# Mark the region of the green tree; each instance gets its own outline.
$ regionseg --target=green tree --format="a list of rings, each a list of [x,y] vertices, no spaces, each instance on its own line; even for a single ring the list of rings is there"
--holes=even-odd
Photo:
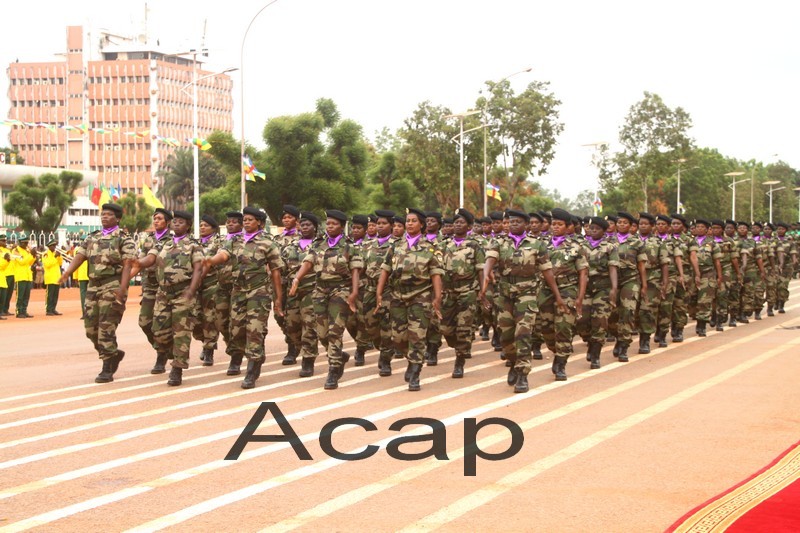
[[[193,182],[194,163],[192,149],[186,148],[178,148],[170,155],[159,170],[158,175],[163,181],[158,194],[166,207],[172,209],[184,209],[193,196],[194,187]],[[198,159],[198,170],[200,190],[200,194],[224,186],[226,177],[221,165],[212,156],[200,151]]]
[[[132,192],[128,192],[125,196],[121,197],[117,202],[123,209],[123,217],[120,222],[120,226],[132,234],[139,233],[150,227],[152,219],[153,209],[147,205],[143,197],[137,195]]]
[[[225,221],[227,212],[240,210],[240,177],[229,178],[225,186],[212,190],[201,195],[200,202],[200,211],[201,215],[210,214],[222,226]],[[188,208],[193,210],[193,203],[189,202]]]
[[[58,175],[50,173],[42,174],[38,178],[28,175],[22,177],[15,185],[4,206],[7,214],[20,218],[20,226],[23,230],[49,233],[56,230],[67,210],[76,201],[75,192],[84,177],[81,173],[69,171],[63,171]]]
[[[20,155],[18,150],[12,147],[4,147],[0,148],[0,152],[5,153],[5,158],[6,164],[11,164],[11,154],[15,154],[15,164],[24,165],[26,160]]]
[[[381,209],[390,209],[400,213],[407,207],[419,205],[418,191],[413,183],[408,179],[400,176],[397,166],[397,157],[395,152],[391,151],[380,154],[368,173],[369,181],[377,186],[371,194],[370,198],[374,205]]]

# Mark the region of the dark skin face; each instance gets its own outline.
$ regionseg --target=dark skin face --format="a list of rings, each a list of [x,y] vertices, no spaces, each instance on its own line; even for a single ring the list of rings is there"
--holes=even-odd
[[[525,229],[527,225],[527,221],[520,217],[511,217],[508,219],[509,223],[509,230],[511,234],[516,235],[522,235],[525,233]]]
[[[207,237],[211,235],[215,232],[215,228],[206,222],[202,220],[199,225],[199,232],[201,237]]]
[[[165,216],[161,213],[154,214],[152,219],[153,227],[156,232],[161,232],[168,228],[169,224]]]
[[[484,235],[488,235],[491,234],[492,228],[492,224],[490,223],[483,223],[481,224],[482,230]]]
[[[247,233],[254,233],[261,229],[261,221],[257,218],[252,215],[244,215],[243,220],[243,230]]]
[[[316,234],[317,227],[309,220],[300,220],[299,226],[299,230],[303,239],[313,239]]]
[[[785,235],[787,231],[787,229],[781,226],[779,227],[778,227],[776,231],[777,231],[778,237],[783,238]]]
[[[112,228],[118,225],[119,221],[116,215],[116,213],[110,210],[103,210],[100,216],[102,228],[107,229]]]
[[[238,218],[235,217],[231,218],[226,218],[226,229],[228,234],[238,233],[242,231],[243,227],[242,220]]]
[[[731,224],[727,224],[725,227],[725,234],[730,237],[733,237],[736,233],[736,226],[735,226]]]
[[[565,222],[561,220],[554,219],[550,226],[551,232],[554,236],[559,237],[566,235],[568,231],[568,227],[572,225]]]
[[[502,224],[503,230],[506,233],[508,233],[510,229],[510,224],[509,219],[504,219]],[[526,224],[527,226],[527,221]]]
[[[466,220],[462,217],[458,217],[454,220],[453,227],[453,234],[458,238],[464,238],[469,230],[469,225]]]
[[[550,228],[550,222],[545,219],[540,225],[541,231],[542,232],[548,232]]]
[[[372,222],[370,221],[367,226],[367,235],[371,237],[374,237],[377,233],[377,226],[376,222]]]
[[[683,230],[683,224],[680,220],[676,219],[674,219],[671,223],[671,227],[673,234],[678,234],[682,232]]]
[[[415,237],[416,235],[420,234],[424,226],[418,215],[410,213],[406,217],[406,222],[405,227],[406,231],[411,237]]]
[[[760,235],[762,228],[756,225],[753,225],[751,228],[751,233],[754,235],[752,236],[756,236]]]
[[[616,224],[616,229],[617,233],[619,233],[623,235],[628,234],[631,228],[631,224],[629,220],[620,218]]]
[[[294,229],[297,225],[297,218],[290,214],[284,213],[282,216],[282,224],[285,230],[289,230]]]
[[[648,236],[651,234],[653,227],[648,219],[640,219],[639,224],[639,230],[640,234],[644,236]]]
[[[771,228],[767,227],[765,227],[764,230],[764,236],[768,238],[772,236],[772,234],[773,230]]]
[[[326,231],[329,237],[333,238],[337,237],[342,234],[343,230],[343,226],[342,222],[334,218],[328,217],[326,220]]]
[[[532,233],[537,233],[541,231],[541,223],[538,219],[532,218],[530,223],[529,226],[529,231],[534,232]]]
[[[438,221],[435,217],[426,217],[426,232],[431,234],[438,233],[441,228],[441,226]]]
[[[405,226],[403,223],[399,222],[394,222],[393,225],[393,235],[398,238],[403,236],[405,232]]]
[[[358,241],[362,239],[366,236],[366,226],[359,224],[352,224],[351,229],[351,236],[354,241]]]
[[[665,221],[664,220],[658,219],[655,226],[658,233],[662,235],[666,234],[669,230],[669,224]]]
[[[711,233],[713,237],[721,237],[723,233],[723,229],[721,226],[717,225],[713,225],[711,228]]]
[[[187,234],[191,228],[191,224],[186,220],[182,218],[173,218],[171,225],[173,231],[176,237],[180,237]]]
[[[590,224],[588,228],[588,233],[590,237],[596,241],[602,239],[605,235],[605,230],[600,226],[596,224]]]
[[[695,235],[700,237],[704,237],[708,234],[708,230],[709,228],[705,224],[699,223],[695,225]]]
[[[747,237],[748,230],[747,226],[743,225],[739,225],[737,228],[738,235],[741,237]]]
[[[445,235],[452,235],[454,231],[454,224],[444,224],[442,228],[442,234]]]
[[[498,234],[502,232],[503,228],[503,221],[501,220],[494,220],[493,218],[491,225],[491,229],[493,233]]]
[[[378,237],[383,238],[387,237],[391,233],[392,229],[392,221],[382,217],[377,220],[376,224],[376,228]]]
[[[615,222],[611,220],[608,221],[609,225],[607,232],[612,233],[616,232],[617,231]]]

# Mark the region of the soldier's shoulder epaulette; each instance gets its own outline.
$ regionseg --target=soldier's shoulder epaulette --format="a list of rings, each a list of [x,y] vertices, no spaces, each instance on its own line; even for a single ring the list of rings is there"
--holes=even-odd
[[[89,236],[96,236],[101,234],[102,232],[102,230],[97,230],[95,231],[91,232],[90,231]]]

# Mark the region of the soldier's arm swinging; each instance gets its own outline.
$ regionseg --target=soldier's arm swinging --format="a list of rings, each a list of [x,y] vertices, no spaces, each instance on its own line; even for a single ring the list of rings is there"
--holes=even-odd
[[[485,297],[486,292],[489,281],[489,277],[492,270],[496,261],[495,257],[487,257],[485,261],[483,272],[483,278],[482,278],[480,291],[478,297],[484,307],[489,308],[491,305]]]
[[[783,250],[780,250],[776,253],[778,253],[778,267],[780,272],[783,272],[785,261],[785,254]]]
[[[665,298],[668,289],[669,283],[669,265],[662,265],[661,268],[662,274],[661,283],[660,296],[662,299]]]
[[[648,287],[646,267],[646,261],[637,261],[637,268],[640,276],[641,284],[640,295],[641,293],[641,300],[646,303],[648,302],[648,298],[647,293]]]
[[[289,296],[293,296],[295,295],[300,282],[305,276],[313,267],[312,263],[308,261],[304,261],[292,281],[289,292]]]
[[[434,295],[432,305],[433,303],[433,309],[435,316],[441,320],[442,318],[441,312],[442,290],[442,284],[441,275],[437,274],[432,274],[431,277]]]
[[[203,262],[209,267],[218,266],[226,262],[230,259],[230,255],[227,251],[223,249],[218,251],[216,255],[206,258]]]
[[[766,271],[765,273],[763,258],[761,257],[757,257],[756,260],[757,265],[759,270],[762,281],[766,281]]]
[[[360,271],[362,269],[355,268],[351,270],[351,292],[347,299],[348,305],[351,311],[355,313],[356,311],[356,303],[358,296],[359,285]]]
[[[611,283],[611,287],[609,295],[609,302],[612,308],[615,308],[617,304],[618,284],[618,271],[617,266],[613,265],[609,265],[608,269],[609,271],[609,276]]]
[[[582,318],[582,308],[588,282],[588,269],[585,268],[578,271],[579,277],[578,292],[576,300],[576,313],[578,318]]]
[[[715,258],[714,263],[717,275],[717,279],[718,287],[722,287],[723,283],[723,273],[721,264],[720,260]]]
[[[732,256],[731,260],[735,271],[736,276],[738,281],[741,282],[742,275],[741,274],[740,266],[738,257]]]
[[[276,316],[284,316],[283,309],[283,289],[281,275],[281,268],[276,268],[270,271],[275,297],[273,304],[274,312]]]
[[[188,300],[192,299],[195,295],[202,282],[204,272],[205,268],[203,259],[193,264],[193,271],[190,285],[184,293],[183,297]]]
[[[387,282],[389,277],[389,272],[382,270],[380,273],[377,285],[376,304],[376,309],[380,308],[382,304],[382,296]]]
[[[679,275],[678,280],[683,288],[685,288],[685,278],[683,266],[683,261],[681,256],[675,256],[674,258]]]
[[[133,260],[133,266],[131,272],[132,277],[139,273],[140,269],[148,268],[154,265],[156,261],[156,254],[149,254],[145,256],[145,257]]]
[[[554,277],[552,269],[548,269],[541,272],[543,277],[555,298],[557,307],[562,314],[566,314],[570,312],[562,298]]]
[[[81,265],[86,259],[85,255],[80,254],[76,254],[66,270],[60,278],[59,283],[64,284],[72,275]]]
[[[700,276],[699,262],[698,264],[697,254],[695,250],[691,250],[690,253],[690,263],[693,269],[696,284],[699,284],[701,275]]]
[[[126,300],[131,278],[132,278],[132,266],[135,260],[129,259],[124,260],[119,289],[116,292],[116,298],[119,303],[123,303]]]

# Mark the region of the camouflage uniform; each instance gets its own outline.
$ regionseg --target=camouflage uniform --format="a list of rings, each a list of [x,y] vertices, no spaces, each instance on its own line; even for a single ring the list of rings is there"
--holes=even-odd
[[[448,344],[455,349],[456,357],[461,359],[460,363],[463,365],[463,359],[471,358],[471,350],[474,331],[473,324],[477,302],[476,298],[479,287],[479,273],[483,268],[485,260],[485,252],[477,240],[467,237],[460,244],[454,239],[449,239],[442,245],[443,287],[442,318],[440,326],[441,332]]]
[[[541,272],[552,268],[547,246],[542,239],[534,239],[526,235],[517,248],[512,237],[504,235],[495,238],[486,253],[486,258],[495,258],[498,272],[496,290],[498,309],[497,321],[504,353],[507,359],[514,361],[514,367],[517,372],[526,375],[530,372],[531,361],[532,334],[538,311],[538,295],[542,281]]]
[[[221,267],[212,267],[204,278],[198,291],[197,306],[195,310],[195,317],[193,335],[195,339],[203,342],[203,350],[213,353],[216,349],[220,331],[222,326],[221,319],[217,311],[217,306],[219,283],[218,273]],[[224,246],[224,239],[215,233],[204,243],[200,242],[206,257],[212,257]]]
[[[708,235],[703,239],[702,244],[697,241],[697,258],[700,271],[700,281],[699,285],[695,285],[691,300],[691,309],[698,322],[708,322],[711,317],[712,306],[716,296],[717,282],[717,272],[715,266],[715,260],[720,260],[722,257],[722,252],[719,246],[715,241],[712,236]]]
[[[733,263],[734,254],[737,248],[732,238],[724,235],[718,238],[713,239],[719,247],[721,254],[720,260],[723,276],[722,285],[717,288],[715,304],[715,311],[717,326],[722,326],[724,321],[728,319],[729,305],[733,284],[736,280],[736,275]]]
[[[383,264],[387,255],[397,240],[390,235],[382,245],[377,238],[371,240],[362,248],[362,253],[364,269],[361,274],[360,280],[364,281],[364,293],[361,299],[365,321],[364,338],[380,349],[379,361],[388,362],[392,359],[394,351],[391,333],[391,321],[388,313],[381,311],[376,313],[377,286]],[[381,298],[386,304],[390,304],[391,298],[388,283]]]
[[[244,354],[251,361],[263,361],[265,357],[264,348],[264,340],[268,330],[268,322],[272,300],[270,294],[271,272],[284,267],[278,246],[268,234],[263,230],[246,242],[243,234],[226,241],[223,248],[231,257],[233,272],[233,287],[231,295],[230,340],[226,350],[233,360],[241,361]]]
[[[671,264],[670,255],[668,248],[657,235],[650,235],[645,241],[638,237],[644,243],[643,252],[647,256],[646,267],[648,285],[647,292],[647,302],[640,301],[637,315],[639,326],[639,333],[649,336],[655,333],[657,328],[658,313],[661,303],[662,270],[662,266]]]
[[[431,356],[432,353],[435,358],[442,343],[442,335],[440,321],[436,316],[432,314],[430,324],[427,330],[426,337],[426,358]],[[423,238],[440,251],[442,251],[445,244],[445,239],[439,234],[435,234],[435,236],[431,238],[427,235],[423,233]]]
[[[587,342],[597,342],[601,348],[607,336],[608,320],[612,311],[610,300],[611,282],[609,267],[619,267],[619,256],[616,248],[611,242],[603,240],[594,248],[587,240],[584,246],[586,253],[589,267],[587,289],[584,301],[582,318],[578,320],[576,329],[579,335]]]
[[[538,321],[541,325],[541,330],[548,348],[556,357],[568,358],[573,351],[572,340],[574,335],[577,318],[576,313],[576,300],[578,293],[579,271],[588,269],[587,253],[578,238],[568,237],[560,246],[555,247],[551,239],[548,249],[550,260],[553,270],[553,274],[561,296],[569,311],[566,315],[556,310],[556,299],[548,286],[543,287],[538,296],[539,317]]]
[[[283,305],[284,316],[275,315],[275,319],[281,330],[284,334],[284,339],[288,346],[290,353],[296,355],[299,350],[299,344],[295,345],[292,341],[292,338],[287,329],[287,317],[286,310],[288,303],[288,294],[292,278],[287,275],[284,270],[282,277],[282,284],[284,299]],[[296,228],[287,232],[285,229],[281,234],[274,237],[274,240],[283,254],[283,250],[288,246],[295,244],[299,240],[300,236],[299,232]]]
[[[91,233],[83,243],[76,248],[76,255],[83,255],[89,264],[88,270],[89,282],[86,295],[86,305],[84,323],[87,337],[91,340],[101,359],[106,360],[117,356],[118,351],[116,331],[125,309],[125,302],[116,301],[115,291],[119,290],[124,261],[136,259],[136,246],[128,233],[121,229],[117,229],[107,236],[100,230]]]
[[[796,247],[790,237],[786,236],[782,239],[776,236],[777,244],[777,251],[783,252],[783,269],[779,271],[779,280],[776,293],[777,302],[779,309],[783,309],[784,305],[788,300],[789,296],[789,283],[792,277],[793,271],[792,259],[797,253]]]
[[[233,265],[234,261],[229,261],[217,267],[217,272],[218,284],[216,302],[216,315],[218,318],[218,329],[222,336],[227,347],[230,341],[231,298],[233,289]],[[225,248],[226,244],[241,233],[237,235],[227,235],[220,242],[220,249]]]
[[[761,284],[760,271],[757,264],[757,259],[763,259],[762,254],[762,249],[752,238],[748,237],[740,240],[741,247],[740,251],[742,258],[747,257],[747,263],[743,273],[743,279],[740,302],[740,309],[743,316],[746,317],[752,313],[756,308],[756,293],[757,289]]]
[[[684,329],[688,321],[688,304],[693,288],[693,284],[694,272],[690,262],[691,252],[697,250],[697,244],[693,236],[686,234],[671,237],[681,241],[685,258],[687,259],[684,263],[684,274],[689,288],[677,284],[675,290],[672,312],[672,327],[677,332]]]
[[[741,314],[741,298],[742,286],[734,272],[728,290],[728,310],[731,320],[730,324],[735,326],[735,320],[739,318]],[[731,242],[731,258],[737,258],[741,266],[741,252],[742,244],[738,234],[733,237],[728,237]],[[740,271],[743,277],[744,273],[740,266]]]
[[[316,359],[318,353],[318,347],[316,327],[316,319],[313,306],[313,298],[316,276],[315,272],[308,272],[299,283],[294,296],[286,296],[285,332],[292,344],[300,348],[300,354],[302,358]],[[307,252],[313,244],[322,240],[318,239],[307,246],[305,250],[301,247],[300,240],[298,239],[282,248],[281,255],[285,265],[286,278],[290,280],[294,279],[302,264]]]
[[[392,325],[392,337],[395,343],[395,349],[406,358],[410,364],[423,364],[423,356],[426,349],[426,334],[431,321],[433,292],[431,276],[444,274],[441,265],[441,253],[422,236],[411,247],[406,237],[399,239],[387,253],[381,268],[390,274],[389,283],[391,298],[389,312]]]
[[[156,256],[156,269],[159,288],[156,297],[153,320],[153,333],[158,352],[169,354],[173,359],[172,366],[183,369],[188,368],[188,361],[195,318],[193,314],[197,304],[197,298],[187,299],[182,295],[189,287],[192,279],[194,264],[202,262],[204,257],[203,246],[188,235],[176,242],[172,240],[162,245],[160,252],[153,248],[147,254]]]
[[[312,264],[316,279],[315,287],[312,298],[316,322],[317,337],[326,349],[330,368],[342,368],[345,363],[342,352],[343,336],[348,318],[351,312],[347,302],[352,286],[352,269],[363,269],[363,263],[357,247],[344,236],[341,236],[332,248],[325,237],[315,242],[310,246],[304,261]]]
[[[140,305],[140,310],[138,322],[140,327],[145,334],[148,341],[155,349],[156,345],[153,332],[153,321],[156,296],[159,287],[156,272],[156,266],[141,270],[142,295]],[[155,234],[149,234],[141,244],[140,253],[142,257],[148,255],[151,250],[155,250],[158,254],[165,243],[169,242],[172,237],[171,231],[167,228],[159,240]]]
[[[768,312],[771,314],[776,305],[777,299],[778,272],[777,245],[777,240],[774,235],[769,238],[763,237],[762,242],[764,246],[766,254],[765,264],[766,278],[766,300]]]
[[[620,234],[615,237],[620,264],[618,271],[619,296],[616,308],[612,312],[609,322],[609,329],[616,338],[620,346],[626,348],[630,345],[635,325],[635,317],[641,293],[641,281],[638,269],[638,262],[647,262],[647,257],[644,251],[644,244],[637,235],[629,234],[625,241],[619,241]]]
[[[357,349],[357,353],[362,355],[367,349],[370,343],[366,331],[366,318],[363,299],[367,286],[367,281],[361,277],[359,279],[359,291],[356,303],[356,312],[349,315],[346,327],[347,331],[356,342]],[[365,238],[358,242],[353,242],[353,246],[358,250],[358,254],[363,258],[364,248],[370,245],[372,241]]]

